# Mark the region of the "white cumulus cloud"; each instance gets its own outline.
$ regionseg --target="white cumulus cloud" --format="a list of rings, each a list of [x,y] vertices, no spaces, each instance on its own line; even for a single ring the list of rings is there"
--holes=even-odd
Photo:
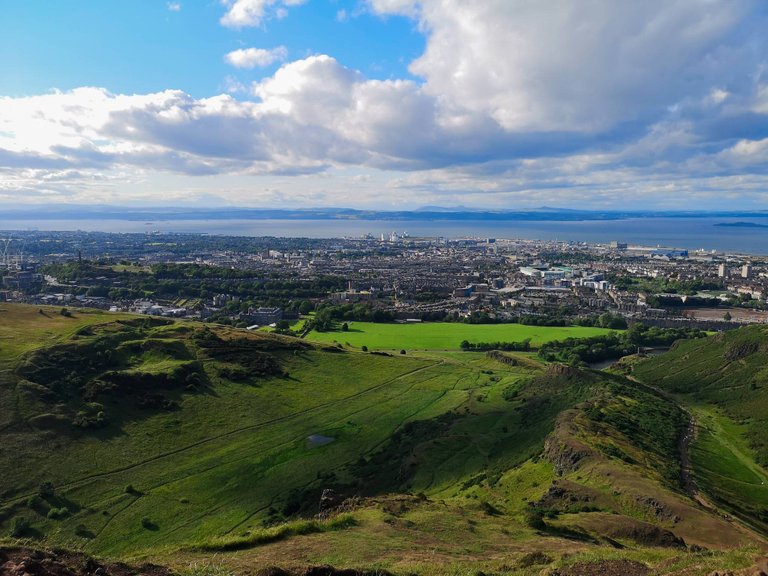
[[[303,4],[307,0],[220,0],[222,4],[227,10],[220,20],[222,25],[233,28],[254,27],[261,25],[262,21],[270,14],[270,10],[273,10],[276,17],[284,17],[286,13],[286,8]]]
[[[646,120],[689,96],[709,94],[715,81],[726,87],[742,82],[747,68],[755,66],[754,49],[735,32],[757,5],[756,0],[653,0],[625,3],[611,0],[531,2],[527,0],[486,0],[480,3],[457,0],[370,0],[373,9],[379,14],[414,14],[428,37],[427,49],[409,68],[424,79],[429,93],[449,99],[456,107],[490,116],[507,130],[536,131],[566,130],[599,131],[627,121]]]
[[[765,35],[768,17],[755,0],[647,0],[643,2],[488,0],[473,2],[457,0],[368,0],[375,14],[411,17],[426,36],[425,51],[409,66],[416,79],[372,80],[329,55],[316,55],[282,64],[273,74],[246,87],[233,78],[224,79],[223,89],[232,93],[199,99],[176,89],[136,95],[114,94],[96,87],[29,97],[0,98],[0,181],[11,171],[28,189],[47,181],[64,182],[63,174],[152,172],[171,173],[185,178],[254,175],[312,178],[344,169],[376,174],[375,183],[390,180],[397,193],[461,199],[462,192],[498,205],[521,199],[542,205],[573,197],[607,205],[637,198],[659,199],[676,193],[682,198],[717,197],[721,191],[754,196],[768,187],[768,87],[764,71],[768,56]],[[235,27],[257,25],[300,0],[223,0],[228,10],[222,22]],[[225,61],[239,68],[262,66],[287,59],[285,47],[246,48],[228,53]],[[334,203],[330,187],[324,199]]]
[[[225,61],[235,67],[240,68],[251,69],[257,67],[264,67],[278,61],[284,61],[287,57],[288,52],[284,45],[272,49],[250,48],[240,49],[230,52],[225,55]]]

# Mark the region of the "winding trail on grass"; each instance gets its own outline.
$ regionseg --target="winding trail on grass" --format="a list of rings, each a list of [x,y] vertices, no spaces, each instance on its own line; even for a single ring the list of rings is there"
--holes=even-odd
[[[728,514],[705,497],[699,490],[696,484],[690,458],[690,444],[696,437],[699,425],[694,415],[681,405],[680,406],[690,418],[688,429],[680,440],[680,451],[683,481],[686,491],[691,498],[707,510],[723,519],[744,534],[753,537],[764,538],[763,533],[753,527],[748,519],[743,518],[737,514]],[[735,446],[721,438],[725,445],[744,463],[744,456]],[[753,467],[748,467],[754,472]]]
[[[111,515],[109,517],[103,525],[99,529],[96,533],[96,537],[100,536],[119,515],[126,510],[132,506],[138,501],[139,497],[133,497],[127,504]]]
[[[690,455],[690,445],[692,441],[696,436],[697,424],[695,417],[687,410],[681,406],[680,407],[689,418],[689,422],[685,432],[679,439],[678,450],[680,455],[681,471],[681,479],[685,490],[689,497],[698,503],[703,507],[714,512],[719,512],[717,508],[711,502],[704,498],[696,485],[692,469]]]
[[[679,439],[678,445],[681,468],[681,478],[686,494],[703,508],[709,512],[721,518],[746,535],[763,539],[763,535],[751,527],[748,522],[738,517],[727,514],[703,495],[697,487],[690,455],[690,444],[696,437],[699,424],[693,413],[668,391],[643,382],[632,376],[626,375],[628,379],[658,393],[678,406],[688,418],[688,425],[685,432]]]
[[[655,392],[676,405],[685,415],[688,419],[688,424],[685,431],[678,439],[678,448],[681,470],[681,480],[685,491],[688,496],[703,507],[713,512],[719,513],[718,508],[705,498],[701,494],[696,484],[692,467],[690,455],[690,448],[691,442],[695,439],[697,428],[697,422],[693,414],[671,394],[667,391],[656,386],[648,384],[628,374],[626,378]]]

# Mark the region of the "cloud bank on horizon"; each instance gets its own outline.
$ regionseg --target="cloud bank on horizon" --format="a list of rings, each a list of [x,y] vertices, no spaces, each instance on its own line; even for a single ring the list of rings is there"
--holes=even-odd
[[[30,95],[4,97],[0,83],[0,202],[227,202],[240,205],[324,205],[364,207],[414,207],[425,204],[456,204],[511,208],[545,205],[610,208],[768,208],[768,51],[765,38],[768,8],[761,0],[649,0],[629,3],[600,0],[530,2],[525,0],[370,0],[345,11],[334,25],[354,27],[361,14],[378,17],[385,30],[388,19],[407,18],[425,38],[424,52],[408,63],[408,75],[374,78],[327,52],[298,53],[285,44],[256,44],[264,30],[284,20],[305,17],[315,0],[221,0],[216,25],[254,44],[213,55],[234,73],[222,81],[223,91],[200,97],[174,87],[142,93],[114,93],[107,87],[85,86]],[[166,5],[174,18],[188,11],[183,1]]]

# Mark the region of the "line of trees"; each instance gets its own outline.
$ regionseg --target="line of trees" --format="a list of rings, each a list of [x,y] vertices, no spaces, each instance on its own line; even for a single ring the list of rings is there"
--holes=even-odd
[[[621,332],[612,332],[608,334],[585,338],[573,338],[545,343],[538,348],[538,356],[547,361],[556,361],[576,365],[582,365],[617,358],[635,353],[639,347],[650,346],[669,346],[679,339],[703,338],[707,335],[705,331],[697,329],[648,327],[642,324],[633,324],[628,330]],[[533,349],[529,338],[521,341],[499,342],[483,342],[473,343],[465,340],[460,343],[460,348],[465,351],[488,351],[492,350],[509,351],[529,351]]]
[[[570,338],[560,341],[555,341],[544,344],[539,347],[538,354],[542,359],[549,361],[557,361],[577,365],[603,361],[635,353],[639,347],[648,346],[669,346],[677,340],[706,337],[706,332],[698,329],[649,327],[642,324],[633,324],[627,331],[586,338]]]
[[[463,340],[460,344],[460,348],[465,351],[488,351],[492,350],[511,351],[531,351],[531,339],[528,338],[521,341],[503,342],[484,342],[472,343],[467,340]]]
[[[393,312],[380,309],[372,308],[364,304],[348,304],[346,305],[320,305],[316,310],[314,316],[305,323],[304,331],[308,332],[313,329],[319,332],[331,331],[337,329],[339,322],[355,321],[368,322],[391,322],[395,320],[397,315]]]
[[[576,325],[581,326],[600,327],[618,330],[626,329],[628,325],[625,318],[620,315],[609,312],[605,312],[599,315],[574,317],[573,311],[566,308],[562,308],[549,314],[537,315],[525,314],[508,318],[500,318],[494,315],[490,315],[484,311],[475,312],[461,319],[446,317],[446,321],[458,321],[468,324],[493,324],[510,323],[534,326],[560,327]]]

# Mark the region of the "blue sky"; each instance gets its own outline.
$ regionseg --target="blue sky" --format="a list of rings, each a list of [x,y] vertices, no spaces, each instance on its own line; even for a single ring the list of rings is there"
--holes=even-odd
[[[148,93],[172,88],[181,90],[199,99],[221,93],[229,76],[249,82],[273,73],[280,63],[249,71],[235,71],[222,58],[226,53],[251,46],[267,47],[285,46],[290,60],[314,54],[331,54],[347,66],[360,70],[368,77],[381,79],[408,77],[407,65],[423,51],[424,39],[413,20],[399,16],[380,18],[354,1],[316,2],[290,7],[287,16],[268,15],[260,25],[232,29],[221,25],[219,20],[225,12],[220,2],[203,0],[170,2],[149,0],[70,1],[30,0],[0,0],[2,13],[0,53],[7,56],[0,60],[0,88],[5,96],[30,96],[54,89],[68,90],[83,86],[99,86],[115,93]]]
[[[0,204],[91,203],[164,205],[341,206],[402,209],[434,204],[498,208],[527,208],[545,205],[582,208],[768,209],[768,3],[761,0],[647,0],[643,2],[548,0],[417,0],[109,0],[0,0]]]

